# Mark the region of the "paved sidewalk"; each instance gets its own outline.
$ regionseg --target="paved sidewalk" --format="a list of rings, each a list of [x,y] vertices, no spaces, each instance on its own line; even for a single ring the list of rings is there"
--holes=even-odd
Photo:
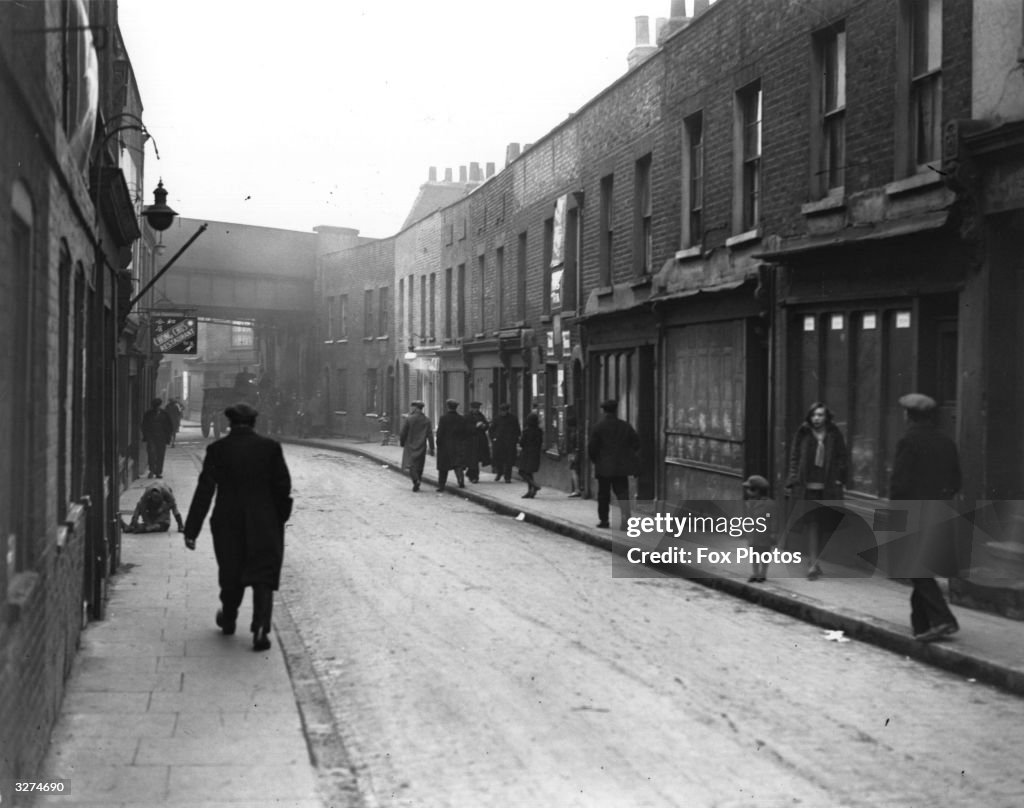
[[[823,564],[825,576],[814,582],[801,577],[770,577],[766,584],[748,584],[749,567],[732,570],[709,564],[674,567],[671,572],[831,630],[842,630],[845,637],[868,642],[950,671],[965,678],[979,680],[1024,696],[1024,622],[963,607],[953,607],[962,631],[942,643],[925,644],[912,640],[909,624],[909,585],[883,578],[849,577],[851,571]],[[569,537],[600,547],[620,556],[637,543],[628,539],[623,531],[596,528],[596,501],[568,498],[565,491],[543,488],[535,499],[522,499],[526,484],[515,480],[509,485],[494,481],[494,475],[481,471],[480,483],[459,490],[449,478],[447,493],[466,498],[512,517],[522,514],[525,520]],[[284,440],[362,455],[400,471],[401,448],[338,438]],[[701,546],[724,549],[742,546],[724,536],[702,535],[698,538]],[[431,469],[433,459],[429,457],[422,492],[416,496],[435,496],[436,472]],[[621,570],[627,564],[613,560],[610,566]],[[617,524],[618,514],[613,503],[612,524]]]
[[[223,636],[213,623],[218,601],[216,565],[208,529],[204,527],[195,552],[187,551],[173,525],[170,533],[123,535],[121,570],[111,581],[106,620],[90,624],[84,632],[40,781],[63,780],[64,793],[37,798],[36,806],[94,806],[100,808],[163,806],[274,808],[320,808],[322,803],[277,627],[270,651],[255,653],[248,633],[250,598],[246,595],[235,636]],[[164,472],[185,517],[199,470],[183,446],[169,449]],[[132,510],[147,480],[140,479],[121,497],[122,510]]]

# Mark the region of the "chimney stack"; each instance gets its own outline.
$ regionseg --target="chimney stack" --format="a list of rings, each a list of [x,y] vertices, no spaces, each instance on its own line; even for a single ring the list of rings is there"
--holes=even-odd
[[[649,44],[649,18],[646,16],[638,16],[635,18],[636,30],[636,46],[631,50],[627,56],[628,69],[631,70],[637,66],[655,52],[657,48]]]
[[[437,173],[437,167],[431,166],[429,170],[428,182],[432,183],[436,183],[438,174]]]
[[[672,0],[671,6],[670,17],[661,30],[658,41],[660,43],[679,30],[688,26],[692,19],[687,14],[685,0]],[[707,0],[694,0],[695,9],[706,8],[708,4]]]

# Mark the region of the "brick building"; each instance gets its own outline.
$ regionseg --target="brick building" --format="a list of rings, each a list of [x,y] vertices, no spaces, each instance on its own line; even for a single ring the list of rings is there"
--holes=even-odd
[[[12,779],[31,779],[44,752],[83,625],[88,619],[102,616],[106,579],[118,562],[117,506],[128,463],[126,452],[137,393],[150,377],[138,363],[134,324],[127,316],[133,281],[144,282],[152,272],[153,233],[140,221],[145,144],[140,95],[118,27],[116,3],[70,2],[0,3],[0,210],[0,337],[7,349],[0,358],[0,420],[5,434],[0,439],[0,533],[4,538],[0,599],[4,606],[0,627],[0,793],[10,795]]]

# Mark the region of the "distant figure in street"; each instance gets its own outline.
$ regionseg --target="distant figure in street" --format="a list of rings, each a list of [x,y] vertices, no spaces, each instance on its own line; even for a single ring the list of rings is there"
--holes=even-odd
[[[628,423],[618,418],[618,400],[610,399],[600,404],[604,415],[592,431],[588,445],[588,455],[594,466],[594,472],[598,482],[598,527],[605,528],[610,527],[609,519],[611,495],[613,491],[620,507],[620,529],[625,529],[631,514],[629,476],[637,476],[639,472],[639,437],[635,429]]]
[[[274,592],[279,586],[284,549],[284,527],[291,514],[292,506],[290,474],[280,444],[255,432],[256,410],[243,403],[230,406],[224,411],[230,425],[229,434],[209,445],[185,525],[185,545],[194,551],[197,538],[215,493],[216,499],[210,523],[219,571],[221,609],[217,612],[216,623],[226,635],[234,634],[239,609],[246,587],[252,587],[253,603],[252,633],[254,651],[269,649]]]
[[[172,438],[173,428],[171,417],[162,407],[162,399],[154,398],[151,402],[150,409],[145,412],[141,421],[141,431],[147,450],[148,478],[161,478],[163,474],[163,468],[166,449]]]
[[[757,555],[752,563],[752,573],[747,583],[765,583],[769,563],[760,559],[771,555],[775,542],[771,515],[774,510],[774,505],[769,496],[770,486],[767,479],[760,475],[751,475],[742,483],[745,503],[745,515],[756,520],[763,518],[768,528],[765,532],[750,531],[748,535],[750,550]]]
[[[465,416],[470,433],[468,442],[468,446],[466,475],[471,483],[479,483],[480,466],[487,466],[491,464],[490,438],[488,432],[491,424],[481,410],[482,403],[478,401],[471,401],[470,406],[470,412]]]
[[[432,422],[423,412],[425,404],[420,399],[410,403],[410,411],[403,423],[400,431],[399,442],[403,449],[402,468],[409,469],[413,492],[419,492],[427,453],[435,454]]]
[[[583,490],[580,474],[581,474],[582,460],[580,449],[581,444],[578,421],[575,415],[570,415],[566,421],[566,445],[568,465],[570,473],[570,487],[569,498],[577,498],[582,496]]]
[[[539,413],[531,411],[526,417],[525,424],[519,442],[521,449],[518,461],[519,476],[527,483],[528,489],[522,498],[535,498],[536,494],[542,488],[536,483],[533,475],[539,470],[543,440],[543,433],[540,427]]]
[[[172,430],[170,442],[170,446],[175,446],[176,441],[176,437],[180,429],[180,426],[183,415],[183,407],[176,398],[170,399],[165,408],[171,420],[172,426]]]
[[[250,372],[248,366],[244,366],[235,376],[234,381],[234,388],[239,395],[243,397],[256,392],[256,378],[254,374]]]
[[[958,453],[955,443],[938,429],[935,422],[936,402],[928,396],[916,392],[900,397],[899,402],[905,411],[907,430],[896,446],[890,483],[890,500],[921,500],[919,546],[915,548],[915,558],[911,560],[915,567],[948,576],[957,574],[955,527],[949,522],[946,506],[961,488],[962,480]],[[913,577],[911,600],[911,621],[914,638],[922,642],[929,642],[955,634],[960,629],[934,577]]]
[[[517,417],[512,413],[509,403],[504,403],[499,406],[499,414],[492,423],[490,430],[493,443],[492,452],[492,467],[495,474],[495,482],[503,479],[507,483],[511,482],[512,469],[516,462],[517,448],[521,432],[520,424]]]
[[[444,492],[449,471],[454,471],[460,489],[465,487],[464,469],[466,464],[467,422],[457,411],[459,405],[457,401],[450,399],[446,401],[446,412],[439,420],[436,434],[438,482],[437,489],[439,493]]]
[[[155,480],[147,484],[137,503],[129,523],[121,522],[121,528],[123,533],[141,533],[164,532],[169,531],[171,515],[175,518],[179,533],[184,530],[181,516],[172,490],[168,484],[162,480]]]
[[[813,402],[809,408],[791,443],[786,484],[786,496],[798,500],[809,500],[813,501],[842,499],[847,478],[848,452],[842,433],[833,421],[833,414],[823,402]],[[806,517],[808,548],[808,580],[815,580],[822,575],[819,559],[823,543],[822,534],[829,526],[829,515],[825,508],[815,508]]]

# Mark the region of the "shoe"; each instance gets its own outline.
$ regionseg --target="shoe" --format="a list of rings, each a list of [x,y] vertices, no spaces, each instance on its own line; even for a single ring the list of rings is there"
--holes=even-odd
[[[525,494],[523,494],[521,498],[534,498],[535,496],[535,492],[533,489],[529,489]]]
[[[439,487],[436,489],[436,493],[444,493],[445,489],[444,487]]]
[[[216,625],[221,629],[223,634],[229,636],[234,634],[236,629],[236,624],[235,620],[229,620],[225,618],[222,610],[218,610],[216,614],[215,621]]]
[[[503,481],[507,484],[509,484],[511,483],[511,479],[509,478],[507,478]]]
[[[761,580],[756,576],[750,576],[747,580],[748,583],[757,583]]]
[[[258,652],[268,650],[271,646],[271,642],[265,629],[261,628],[253,632],[253,649]]]
[[[759,577],[757,581],[759,583],[765,583],[766,581],[766,577]]]
[[[412,488],[413,492],[419,492],[420,490],[420,484],[418,483],[414,483]]]
[[[573,492],[568,494],[568,498],[579,498],[580,496],[579,492]]]
[[[819,579],[822,575],[822,570],[817,565],[809,570],[806,576],[808,580],[815,580]]]
[[[959,626],[954,622],[950,623],[944,623],[937,626],[932,630],[937,634],[937,638],[941,638],[951,636],[959,631]]]
[[[938,627],[934,627],[913,636],[914,640],[924,643],[932,642],[940,638],[941,635],[938,630]]]
[[[606,521],[602,521],[597,524],[598,529],[599,528],[609,528],[610,524]]]
[[[493,481],[497,482],[501,481],[503,475],[499,474],[495,476],[495,480]]]

